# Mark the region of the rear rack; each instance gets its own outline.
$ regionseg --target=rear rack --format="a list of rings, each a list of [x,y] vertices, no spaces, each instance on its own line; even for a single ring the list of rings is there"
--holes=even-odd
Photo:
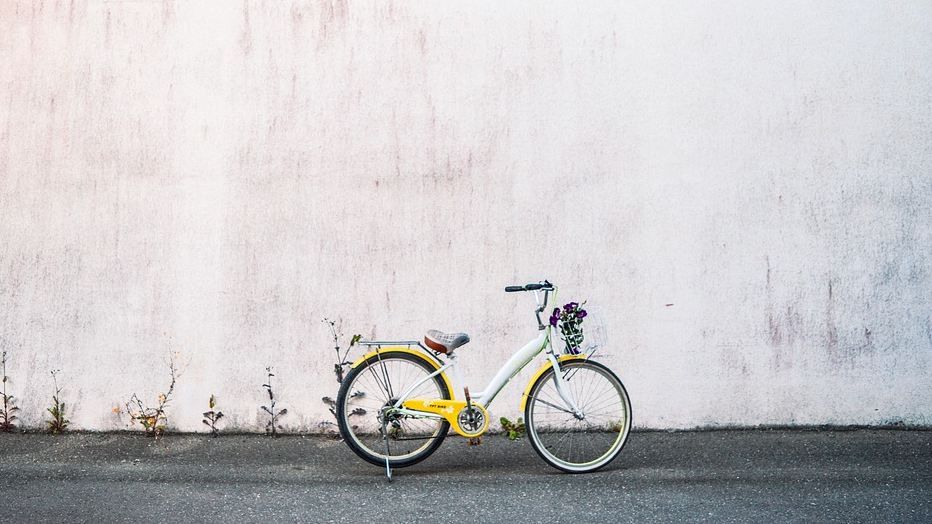
[[[426,346],[420,341],[360,341],[356,344],[362,346],[375,347],[377,351],[381,350],[383,346],[404,346],[410,349],[412,346],[416,346],[439,360],[442,354]]]
[[[420,341],[360,341],[356,344],[364,346],[379,346],[377,347],[394,345],[397,346],[418,346],[423,349],[428,350]]]

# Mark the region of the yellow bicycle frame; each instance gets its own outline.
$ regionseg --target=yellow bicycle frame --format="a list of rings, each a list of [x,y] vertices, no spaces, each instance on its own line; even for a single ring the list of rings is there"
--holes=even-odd
[[[400,404],[402,408],[438,415],[448,421],[455,431],[464,437],[471,438],[481,435],[487,430],[489,422],[488,414],[480,404],[472,403],[473,407],[482,411],[485,421],[484,425],[475,432],[470,433],[463,430],[458,421],[458,417],[462,409],[470,405],[465,401],[455,400],[453,387],[446,374],[441,372],[440,377],[446,385],[451,396],[451,400],[443,399],[409,399]],[[351,367],[355,368],[374,356],[389,353],[406,353],[414,356],[426,363],[435,370],[441,370],[440,365],[434,360],[429,358],[423,353],[403,347],[391,347],[381,350],[371,351],[353,363]]]

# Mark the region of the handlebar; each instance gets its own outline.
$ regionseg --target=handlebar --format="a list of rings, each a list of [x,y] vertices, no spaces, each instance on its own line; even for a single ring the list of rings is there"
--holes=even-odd
[[[529,291],[534,292],[538,307],[536,308],[535,312],[540,330],[546,329],[539,315],[546,308],[550,292],[555,291],[555,285],[546,280],[536,283],[527,284],[523,286],[507,286],[504,291],[508,292]],[[544,291],[543,299],[542,301],[538,291]]]
[[[538,283],[533,283],[522,286],[518,285],[514,286],[508,286],[505,288],[505,292],[534,291],[540,290],[549,291],[554,291],[554,286],[549,281],[545,280]]]

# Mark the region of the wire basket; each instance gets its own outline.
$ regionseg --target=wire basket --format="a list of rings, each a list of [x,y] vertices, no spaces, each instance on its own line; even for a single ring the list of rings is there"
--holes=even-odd
[[[586,316],[573,325],[561,321],[559,334],[563,347],[563,353],[570,355],[585,355],[590,356],[606,346],[607,340],[606,328],[601,308],[597,307],[585,307]]]
[[[584,338],[580,348],[580,353],[591,357],[597,353],[605,353],[608,342],[607,331],[605,322],[601,307],[595,307],[587,309],[588,315],[584,320],[583,327]]]

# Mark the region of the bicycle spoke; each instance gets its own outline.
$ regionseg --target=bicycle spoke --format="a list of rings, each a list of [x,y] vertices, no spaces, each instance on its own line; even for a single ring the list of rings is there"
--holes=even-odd
[[[561,407],[549,402],[543,400],[536,396],[536,401],[540,403],[558,410],[564,412],[568,414],[572,414],[571,410]],[[533,398],[529,397],[529,402]]]

